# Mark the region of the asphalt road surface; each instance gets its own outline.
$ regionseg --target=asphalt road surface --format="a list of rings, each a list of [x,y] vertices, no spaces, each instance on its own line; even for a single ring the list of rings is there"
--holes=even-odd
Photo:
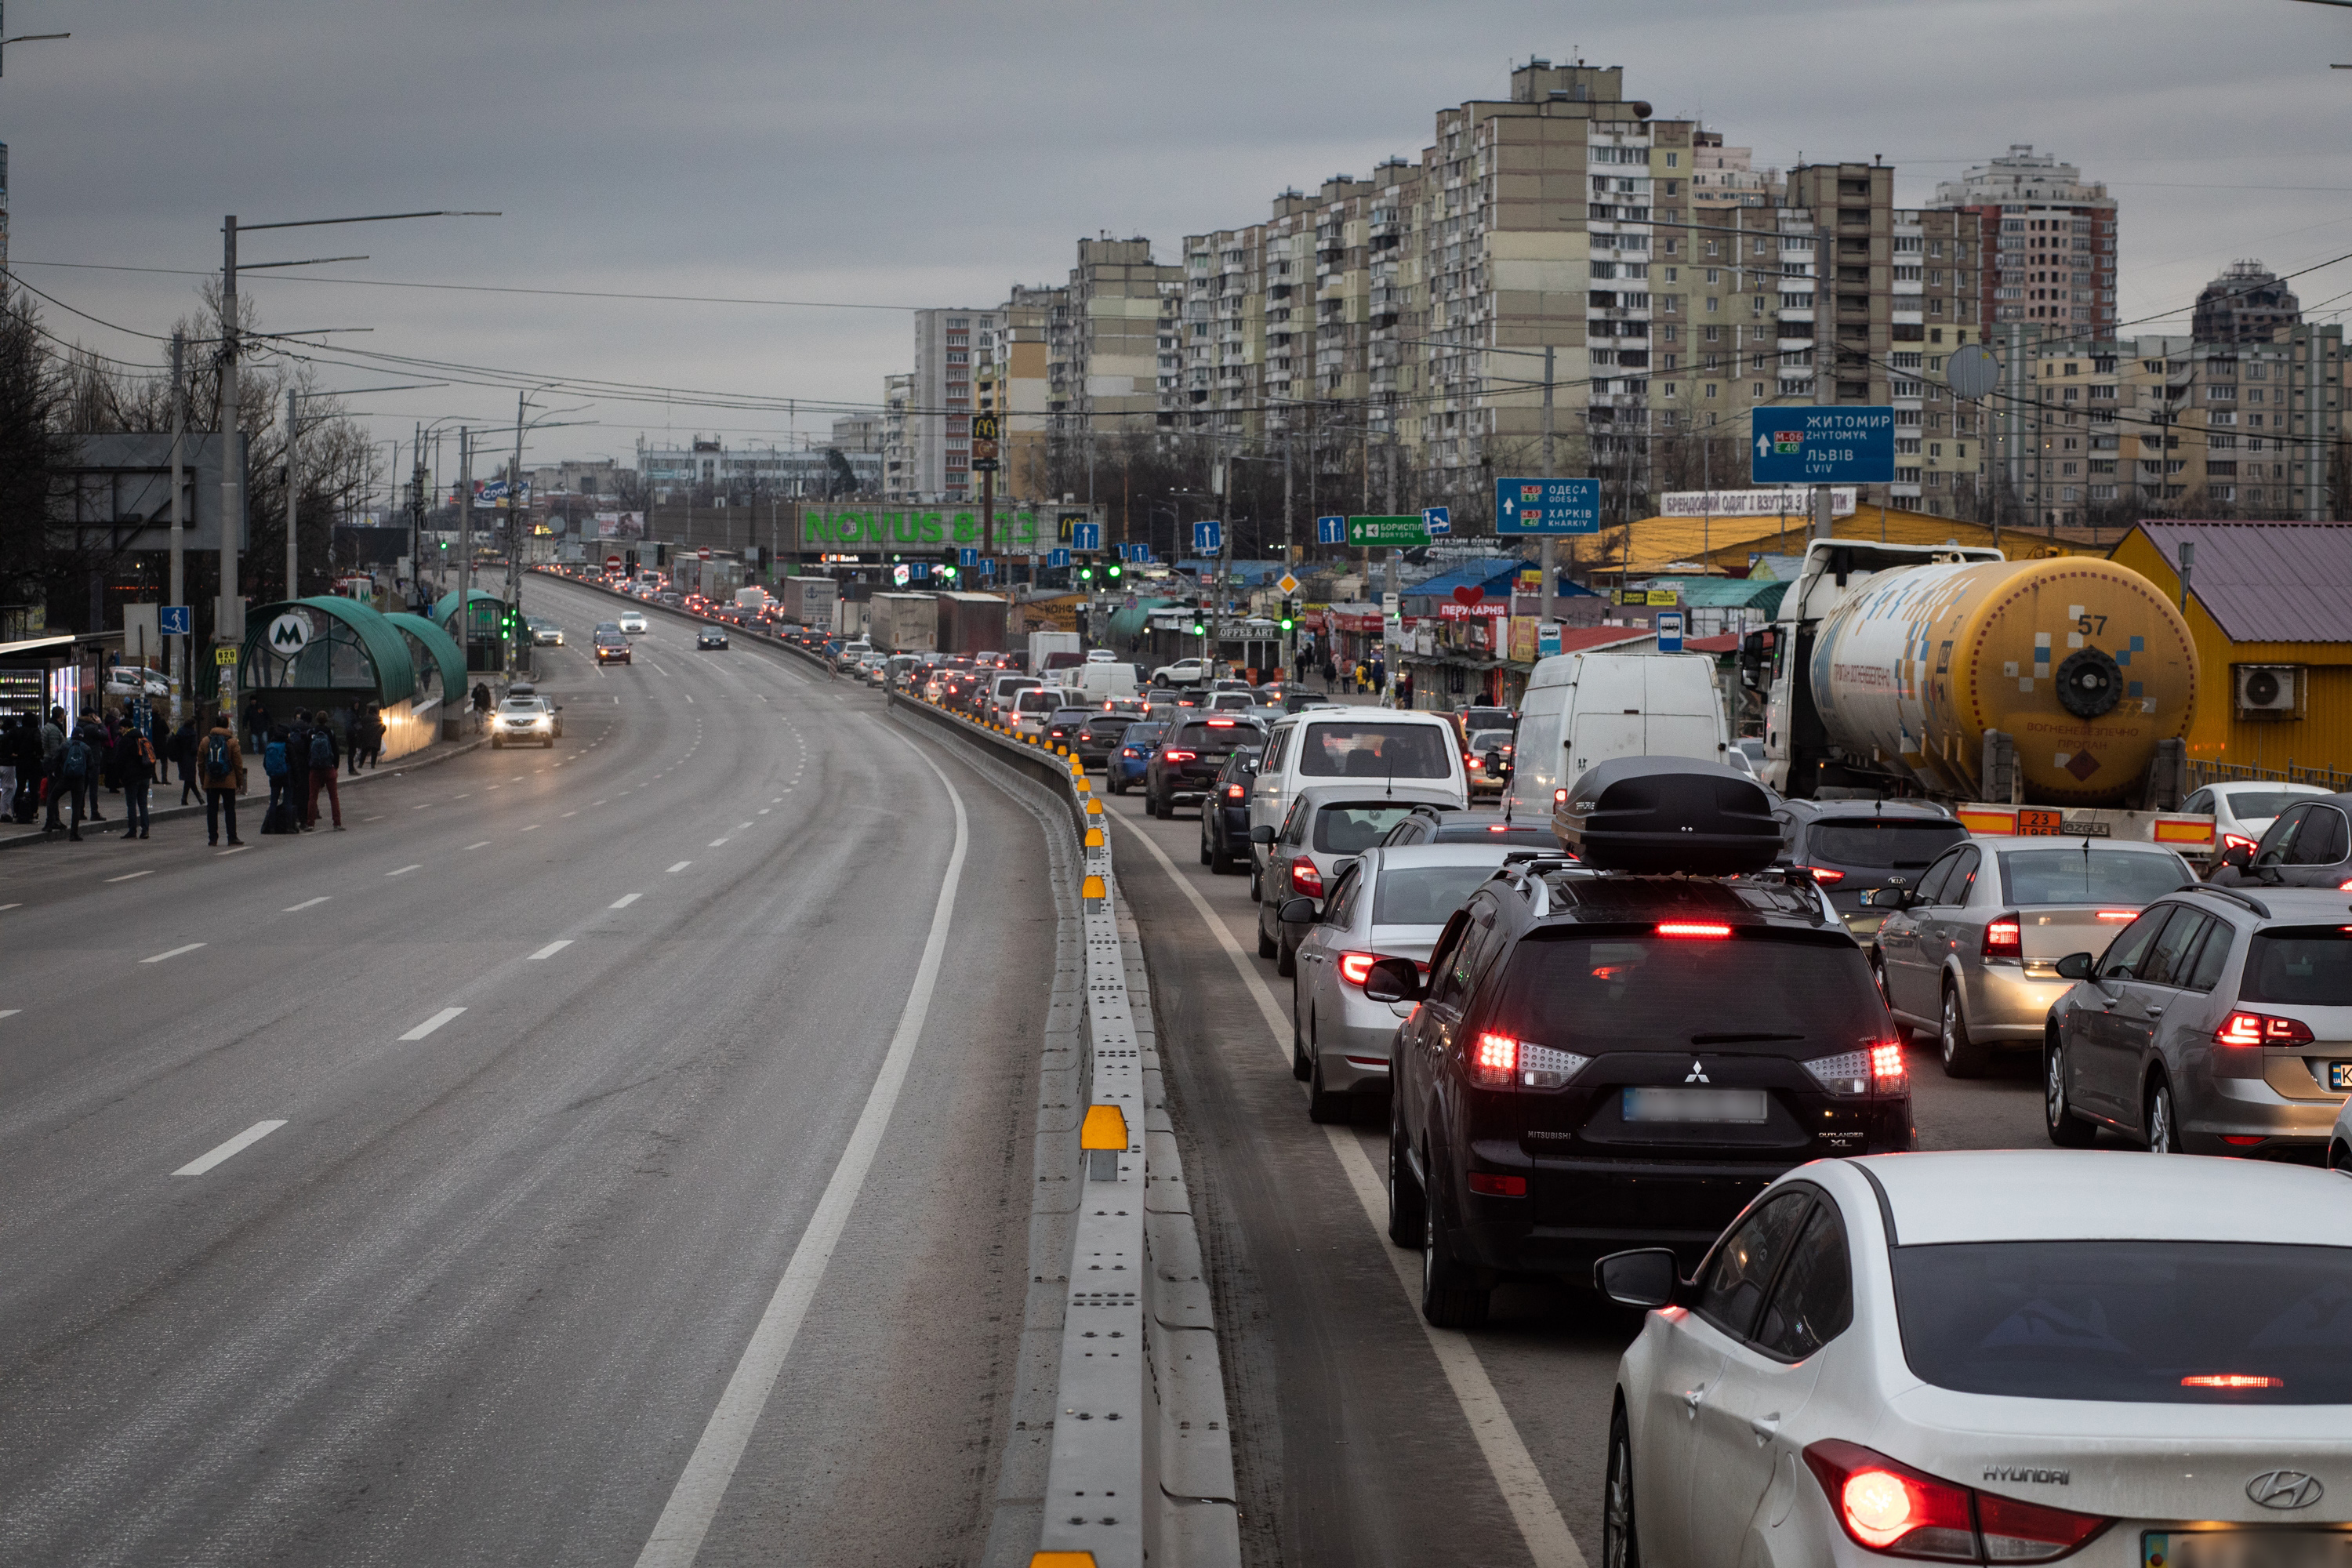
[[[1258,957],[1246,876],[1216,877],[1198,863],[1197,814],[1155,821],[1134,796],[1107,797],[1124,894],[1136,914],[1152,972],[1160,1048],[1218,1301],[1247,1561],[1263,1565],[1575,1564],[1600,1562],[1600,1505],[1615,1362],[1640,1321],[1573,1289],[1511,1285],[1496,1291],[1490,1327],[1470,1335],[1426,1328],[1416,1310],[1419,1258],[1385,1241],[1385,1107],[1368,1107],[1354,1128],[1315,1126],[1288,1067],[1291,984]],[[1926,1046],[1909,1051],[1922,1148],[2046,1146],[2034,1066],[2014,1058],[1980,1081],[1948,1080]]]
[[[542,650],[542,689],[565,706],[566,737],[552,749],[476,752],[347,790],[349,829],[208,850],[198,823],[158,824],[153,838],[18,850],[0,875],[0,1563],[80,1564],[669,1563],[954,1563],[977,1556],[992,1500],[1024,1299],[1032,1098],[1057,924],[1037,811],[961,747],[885,717],[879,702],[773,649],[696,653],[688,626],[658,615],[632,667],[594,668],[585,635],[614,600],[533,578],[526,597],[569,628],[572,647]]]

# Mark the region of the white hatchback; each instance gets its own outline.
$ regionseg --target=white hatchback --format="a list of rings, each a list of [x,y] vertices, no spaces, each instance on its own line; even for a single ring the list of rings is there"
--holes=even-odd
[[[647,619],[642,611],[635,609],[623,610],[618,618],[618,624],[624,634],[635,635],[646,634],[648,627]]]
[[[1620,1304],[1653,1308],[1619,1366],[1604,1495],[1603,1561],[1658,1568],[1885,1563],[1890,1558],[1981,1563],[2075,1563],[2175,1568],[2352,1563],[2352,1189],[2340,1175],[2288,1164],[2121,1152],[2009,1151],[1906,1154],[1811,1163],[1779,1178],[1735,1221],[1688,1282],[1664,1249],[1615,1254],[1597,1266],[1597,1283]]]

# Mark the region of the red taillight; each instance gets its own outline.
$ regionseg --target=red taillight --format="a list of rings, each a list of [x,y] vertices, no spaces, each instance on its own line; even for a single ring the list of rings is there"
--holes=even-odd
[[[2014,916],[2005,915],[1990,921],[1984,931],[1981,945],[1981,957],[1988,961],[2001,959],[2022,960],[2021,920]]]
[[[1465,765],[1472,770],[1483,770],[1483,763],[1477,756],[1465,754]]]
[[[1496,1174],[1474,1171],[1468,1177],[1469,1187],[1474,1194],[1491,1196],[1525,1197],[1528,1192],[1528,1180],[1523,1176]]]
[[[1903,1079],[1907,1070],[1902,1045],[1898,1042],[1889,1041],[1874,1044],[1870,1048],[1870,1065],[1873,1079],[1882,1085],[1891,1080]]]
[[[2194,1374],[2182,1377],[2179,1384],[2183,1387],[2231,1390],[2282,1389],[2285,1386],[2284,1379],[2256,1374],[2220,1373],[2216,1374]]]
[[[2048,1563],[2069,1555],[2101,1533],[2112,1521],[2102,1517],[2080,1513],[1979,1491],[1977,1495],[1979,1524],[1986,1562],[2003,1564]]]
[[[1519,1043],[1510,1037],[1483,1032],[1477,1037],[1471,1054],[1470,1064],[1474,1082],[1483,1087],[1496,1088],[1509,1087],[1516,1073],[1519,1051]]]
[[[1235,721],[1229,720],[1220,720],[1213,719],[1207,721],[1209,727],[1230,729],[1235,727]]]
[[[1566,804],[1569,793],[1564,787],[1555,789],[1553,799],[1556,810]]]
[[[1345,952],[1339,958],[1339,968],[1343,978],[1350,984],[1360,986],[1365,984],[1371,967],[1377,961],[1377,955],[1365,952]]]
[[[2096,912],[2096,918],[2101,921],[2114,923],[2128,922],[2137,917],[2137,911],[2129,910],[2103,910]]]
[[[2217,1043],[2225,1046],[2253,1047],[2266,1045],[2294,1045],[2314,1042],[2315,1037],[2309,1027],[2298,1020],[2234,1010],[2217,1030],[2214,1037]]]
[[[1245,798],[1245,792],[1243,786],[1236,784],[1229,784],[1226,789],[1226,795],[1229,800],[1239,801]]]
[[[1818,867],[1801,866],[1796,868],[1808,872],[1816,882],[1822,886],[1831,886],[1843,880],[1847,874],[1841,870]]]
[[[1687,939],[1724,939],[1731,936],[1731,928],[1727,924],[1709,922],[1684,921],[1659,922],[1654,929],[1657,936]]]
[[[2221,835],[2222,849],[2236,848],[2242,848],[2252,851],[2256,846],[2256,841],[2243,836],[2226,832]]]
[[[1290,880],[1295,892],[1311,898],[1321,898],[1324,889],[1319,870],[1311,860],[1301,859],[1292,862],[1290,868]]]
[[[1806,1447],[1804,1457],[1829,1500],[1843,1529],[1856,1543],[1873,1551],[1916,1559],[1967,1563],[1979,1562],[1968,1489],[1916,1471],[1858,1445],[1827,1439]]]
[[[1182,763],[1196,760],[1198,755],[1195,752],[1171,749],[1163,753],[1164,760],[1173,763]]]

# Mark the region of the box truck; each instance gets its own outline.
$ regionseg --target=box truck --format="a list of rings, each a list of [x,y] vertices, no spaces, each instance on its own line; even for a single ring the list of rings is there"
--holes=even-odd
[[[892,653],[929,652],[937,649],[940,616],[936,595],[924,594],[877,593],[869,603],[868,634],[875,647]]]
[[[831,629],[835,623],[835,607],[838,598],[837,586],[833,578],[821,576],[794,576],[784,579],[781,585],[783,591],[783,615],[785,619],[812,628]]]
[[[993,595],[968,593],[953,592],[937,594],[937,651],[969,654],[1005,647],[1007,600]]]

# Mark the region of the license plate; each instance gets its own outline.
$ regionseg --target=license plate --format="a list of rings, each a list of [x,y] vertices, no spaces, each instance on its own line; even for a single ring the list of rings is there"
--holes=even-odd
[[[2329,1089],[2336,1090],[2352,1090],[2352,1062],[2337,1061],[2329,1064]]]
[[[2142,1568],[2345,1568],[2352,1563],[2352,1531],[2268,1530],[2253,1529],[2142,1533]]]
[[[1769,1119],[1768,1092],[1759,1089],[1627,1088],[1622,1092],[1622,1119],[1628,1122],[1703,1122],[1761,1124]]]

